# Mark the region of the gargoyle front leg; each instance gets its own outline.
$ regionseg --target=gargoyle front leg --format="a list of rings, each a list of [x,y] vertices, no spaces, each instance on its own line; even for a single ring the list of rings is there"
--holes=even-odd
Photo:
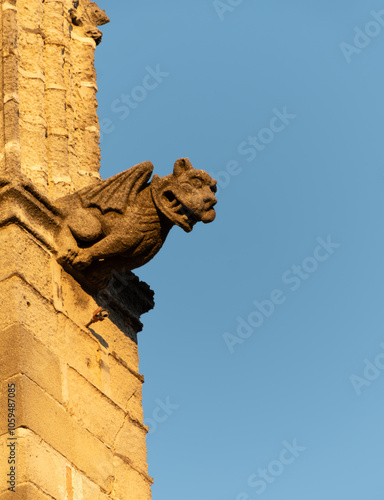
[[[90,208],[86,209],[82,208],[80,198],[75,194],[66,197],[60,200],[58,205],[67,215],[63,221],[62,228],[58,236],[57,259],[59,263],[73,266],[74,262],[82,251],[81,247],[79,247],[78,241],[86,243],[99,240],[103,233],[101,223],[99,219],[99,211],[94,208]],[[91,260],[83,255],[82,261],[85,266],[90,264]]]
[[[121,237],[117,237],[113,235],[109,235],[104,238],[89,248],[83,249],[79,249],[77,256],[72,260],[72,266],[80,270],[86,268],[94,261],[123,253],[131,245],[126,240],[122,241]]]
[[[72,265],[73,260],[77,257],[80,250],[82,250],[78,246],[76,240],[68,226],[64,226],[61,230],[58,238],[57,255],[57,259],[60,264],[68,264]]]

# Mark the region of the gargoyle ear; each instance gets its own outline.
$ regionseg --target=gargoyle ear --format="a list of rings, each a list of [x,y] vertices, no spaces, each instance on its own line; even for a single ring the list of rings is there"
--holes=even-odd
[[[176,177],[179,176],[189,170],[193,169],[193,167],[189,159],[187,158],[179,158],[175,163],[173,172]]]

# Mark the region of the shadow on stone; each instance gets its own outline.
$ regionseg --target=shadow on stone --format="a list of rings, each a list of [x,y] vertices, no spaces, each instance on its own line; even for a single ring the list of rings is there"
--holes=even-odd
[[[89,330],[94,337],[98,340],[103,347],[108,348],[109,346],[109,345],[102,336],[97,333],[91,328],[89,326]]]

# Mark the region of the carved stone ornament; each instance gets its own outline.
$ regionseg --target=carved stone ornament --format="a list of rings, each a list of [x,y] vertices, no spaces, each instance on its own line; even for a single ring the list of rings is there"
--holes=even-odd
[[[89,37],[94,39],[97,46],[101,42],[103,34],[97,27],[109,23],[110,21],[104,10],[102,10],[93,2],[83,4],[82,0],[73,0],[73,7],[69,12],[72,23],[75,26],[81,27],[85,36]]]
[[[194,169],[187,157],[176,161],[172,174],[161,178],[156,175],[150,180],[153,170],[152,162],[143,162],[111,178],[59,199],[54,203],[62,217],[61,228],[57,237],[57,261],[80,282],[85,280],[87,285],[95,289],[103,288],[114,273],[126,273],[145,264],[155,256],[162,246],[171,228],[176,224],[189,233],[197,222],[209,223],[215,219],[216,183],[205,171]]]

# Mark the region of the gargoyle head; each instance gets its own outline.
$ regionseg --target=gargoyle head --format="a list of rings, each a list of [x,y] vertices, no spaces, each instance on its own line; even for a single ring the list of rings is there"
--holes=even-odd
[[[209,174],[202,170],[194,169],[188,158],[183,158],[176,161],[174,168],[173,174],[161,178],[155,174],[151,183],[152,195],[157,208],[169,219],[175,224],[183,228],[186,232],[190,232],[195,224],[200,221],[204,223],[212,222],[215,218],[216,214],[213,207],[217,202],[215,195],[217,190],[216,186],[217,182]]]

